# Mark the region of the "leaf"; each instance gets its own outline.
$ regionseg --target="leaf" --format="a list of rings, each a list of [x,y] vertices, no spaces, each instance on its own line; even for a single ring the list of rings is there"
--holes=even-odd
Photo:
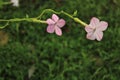
[[[0,7],[1,9],[3,5],[3,1],[1,0],[0,0]]]
[[[26,14],[26,18],[29,18],[29,16],[30,15]]]
[[[114,3],[118,5],[120,4],[120,0],[113,0]]]
[[[8,43],[9,37],[7,33],[3,31],[0,31],[0,45],[2,45],[2,46]]]
[[[30,69],[28,71],[28,78],[30,79],[35,71],[35,66],[33,64]]]
[[[77,11],[78,10],[74,11],[73,16],[77,16]]]
[[[5,5],[11,4],[11,2],[3,2],[3,0],[0,0],[0,8],[2,8],[4,4]]]

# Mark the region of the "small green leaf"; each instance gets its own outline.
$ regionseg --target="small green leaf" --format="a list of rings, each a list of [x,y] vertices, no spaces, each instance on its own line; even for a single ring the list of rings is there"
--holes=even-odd
[[[30,15],[26,14],[26,18],[29,18],[29,16]]]
[[[77,11],[78,10],[74,11],[73,16],[77,16]]]
[[[28,74],[29,80],[33,74],[34,73],[36,68],[35,69],[35,65],[32,65],[30,69],[28,70]]]

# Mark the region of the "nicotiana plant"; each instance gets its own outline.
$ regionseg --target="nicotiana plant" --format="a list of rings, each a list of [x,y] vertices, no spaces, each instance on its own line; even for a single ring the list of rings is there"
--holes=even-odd
[[[108,23],[104,21],[100,21],[98,18],[94,17],[90,20],[90,24],[87,24],[80,19],[74,16],[75,15],[77,15],[77,11],[74,12],[74,14],[70,14],[64,11],[57,12],[57,11],[50,9],[46,9],[44,10],[43,10],[41,14],[39,16],[32,18],[27,17],[25,18],[17,18],[5,20],[4,19],[0,19],[0,22],[6,22],[6,23],[5,25],[0,27],[2,29],[6,27],[8,25],[9,25],[10,22],[19,22],[24,21],[37,23],[41,23],[46,24],[48,25],[46,29],[46,32],[50,33],[54,33],[55,32],[58,36],[62,36],[62,27],[64,27],[66,23],[67,22],[63,19],[61,19],[57,16],[62,14],[64,15],[76,22],[84,26],[84,28],[87,33],[86,38],[90,40],[94,40],[101,41],[103,37],[103,31],[105,31],[107,29],[108,25]],[[51,18],[49,18],[46,20],[41,20],[41,18],[47,11],[48,13],[51,12],[53,13]]]

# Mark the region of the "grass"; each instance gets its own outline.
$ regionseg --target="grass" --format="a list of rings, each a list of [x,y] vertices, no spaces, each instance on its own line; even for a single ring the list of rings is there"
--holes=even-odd
[[[4,29],[3,28],[0,32],[0,80],[119,80],[120,76],[120,41],[120,25],[119,21],[120,11],[119,0],[60,0],[60,2],[56,2],[53,0],[30,0],[32,1],[26,0],[20,0],[20,7],[18,8],[12,7],[11,5],[7,5],[5,6],[0,9],[0,18],[2,18],[6,19],[19,17],[21,18],[26,16],[27,13],[30,17],[35,17],[39,15],[44,9],[49,8],[59,11],[63,10],[72,14],[75,10],[79,11],[77,16],[87,23],[89,23],[90,19],[94,16],[99,18],[101,20],[108,21],[109,25],[108,29],[104,32],[104,36],[102,41],[98,42],[99,41],[91,41],[86,39],[86,33],[84,30],[83,26],[74,22],[70,19],[64,15],[60,15],[62,19],[63,17],[67,22],[66,26],[63,29],[63,35],[60,37],[54,34],[48,34],[46,31],[46,26],[48,25],[25,22],[15,23],[10,23],[10,25]],[[48,18],[53,13],[46,13],[43,17],[44,20]],[[29,70],[33,70],[34,72],[30,78],[28,77],[29,73]],[[31,68],[34,65],[35,69]],[[2,25],[5,23],[0,23]]]

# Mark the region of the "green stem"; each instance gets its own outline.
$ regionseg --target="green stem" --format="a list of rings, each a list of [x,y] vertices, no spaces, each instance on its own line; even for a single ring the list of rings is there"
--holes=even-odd
[[[75,22],[79,23],[84,26],[88,25],[80,19],[72,16],[72,15],[67,13],[67,12],[62,11],[58,12],[51,9],[46,9],[44,10],[43,11],[37,18],[40,18],[40,20],[42,16],[47,12],[52,12],[56,14],[63,14],[74,20]]]
[[[61,11],[61,13],[67,16],[72,19],[73,19],[75,18],[71,15],[63,11]]]
[[[89,24],[87,24],[78,18],[74,18],[74,21],[79,23],[83,25],[85,28],[87,25]]]
[[[75,22],[79,23],[84,26],[88,25],[80,19],[72,16],[72,15],[67,13],[67,12],[62,11],[58,12],[51,9],[46,9],[44,10],[43,11],[37,18],[21,18],[23,19],[16,18],[7,20],[1,19],[0,18],[0,22],[16,22],[25,21],[38,23],[42,23],[46,24],[46,21],[40,20],[43,15],[47,12],[52,12],[56,14],[63,14],[74,20]],[[39,18],[40,18],[40,19],[39,20]]]
[[[5,19],[0,19],[0,22],[16,22],[25,21],[32,22],[41,23],[45,23],[46,25],[46,21],[35,19],[37,18],[26,18],[18,19],[20,18],[15,18],[16,19],[3,20]]]
[[[64,14],[65,14],[65,15],[74,20],[74,21],[79,23],[83,25],[83,26],[87,26],[87,24],[80,19],[75,17],[74,17],[71,15],[63,11],[60,12]]]
[[[51,9],[46,9],[44,10],[43,10],[41,14],[36,18],[40,19],[38,18],[42,19],[40,18],[47,12],[52,12],[56,14],[60,14],[62,12],[57,12]]]

